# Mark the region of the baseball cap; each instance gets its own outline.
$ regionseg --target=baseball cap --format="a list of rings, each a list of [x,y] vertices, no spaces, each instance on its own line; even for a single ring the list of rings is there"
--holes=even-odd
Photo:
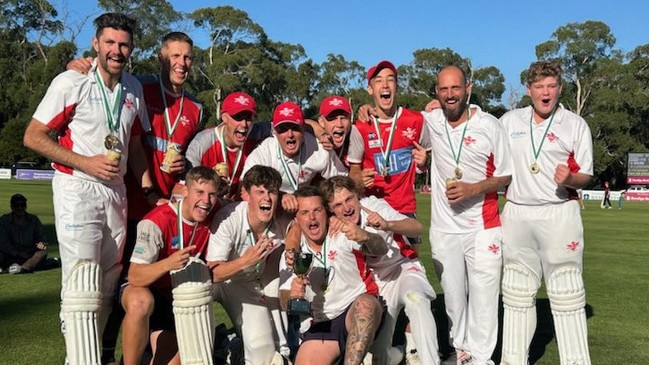
[[[382,69],[387,68],[388,68],[394,72],[395,76],[397,75],[397,69],[390,61],[384,60],[382,61],[381,61],[375,65],[369,68],[368,73],[368,84],[370,83],[371,79],[375,77]]]
[[[249,95],[243,92],[234,92],[227,95],[223,102],[221,110],[222,114],[224,112],[233,115],[237,114],[243,111],[250,111],[253,115],[257,115],[256,108],[256,103],[254,99]]]
[[[324,99],[320,105],[320,114],[326,117],[333,112],[338,110],[343,111],[351,116],[351,107],[348,100],[342,96],[332,95],[334,96],[329,96]]]
[[[273,127],[283,123],[293,123],[299,125],[304,125],[304,120],[303,115],[300,107],[295,103],[290,101],[286,101],[278,105],[275,109],[273,113],[272,122]]]
[[[15,193],[17,194],[12,195],[10,199],[10,204],[12,204],[12,205],[19,202],[27,202],[27,200],[25,196],[19,193]]]

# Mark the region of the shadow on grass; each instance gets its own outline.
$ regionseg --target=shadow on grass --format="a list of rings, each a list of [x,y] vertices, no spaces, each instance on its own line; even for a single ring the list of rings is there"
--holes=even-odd
[[[529,364],[532,365],[541,359],[545,353],[547,345],[554,339],[554,325],[549,300],[546,298],[540,298],[536,300],[537,322],[537,326],[530,346],[529,357]],[[451,356],[454,352],[454,348],[450,345],[449,334],[449,327],[448,318],[445,311],[444,298],[444,294],[439,294],[436,299],[431,305],[436,323],[440,355],[443,360]],[[501,357],[502,345],[503,307],[502,296],[499,300],[498,339],[492,358],[495,364],[499,364]],[[404,311],[402,310],[397,321],[393,338],[394,345],[404,345],[405,341],[404,332],[407,321]],[[586,317],[591,318],[594,314],[594,308],[590,305],[586,303]]]

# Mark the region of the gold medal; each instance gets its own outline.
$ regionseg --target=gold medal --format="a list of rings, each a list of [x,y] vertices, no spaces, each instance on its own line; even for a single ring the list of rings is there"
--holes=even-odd
[[[106,149],[110,150],[114,148],[118,145],[119,141],[117,137],[115,135],[111,134],[110,134],[105,137],[105,139],[104,144]]]
[[[455,179],[459,180],[461,179],[463,175],[461,169],[458,167],[456,167],[454,171],[454,175]]]
[[[448,188],[451,184],[456,182],[457,181],[456,178],[447,178],[445,181],[446,187]]]
[[[387,167],[383,167],[381,170],[381,175],[384,177],[388,176],[388,169]]]
[[[214,166],[214,170],[220,177],[228,179],[229,177],[228,165],[226,163],[222,162],[219,163],[218,163]]]
[[[538,174],[540,172],[540,168],[538,164],[535,162],[530,165],[530,170],[532,174]]]

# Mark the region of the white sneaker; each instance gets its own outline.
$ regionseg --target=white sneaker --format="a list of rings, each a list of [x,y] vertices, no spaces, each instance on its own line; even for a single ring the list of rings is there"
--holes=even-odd
[[[406,364],[407,365],[421,365],[422,363],[417,351],[418,350],[411,350],[405,354]]]
[[[9,267],[8,272],[11,274],[18,274],[22,272],[22,268],[19,264],[15,263],[14,263]]]

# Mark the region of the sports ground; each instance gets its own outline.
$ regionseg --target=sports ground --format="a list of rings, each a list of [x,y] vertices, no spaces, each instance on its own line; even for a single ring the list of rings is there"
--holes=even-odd
[[[649,202],[624,202],[622,209],[601,210],[598,201],[588,201],[582,213],[586,239],[584,263],[590,350],[593,364],[649,364],[649,229]],[[0,365],[44,364],[63,364],[64,342],[59,330],[58,312],[59,308],[60,268],[23,275],[0,274]],[[9,197],[18,191],[28,197],[28,211],[38,215],[42,221],[50,241],[54,240],[53,214],[50,182],[11,180],[0,180],[0,213],[9,212]],[[547,297],[542,289],[537,301],[538,326],[531,353],[531,360],[540,365],[554,365],[559,363]],[[443,294],[434,273],[430,255],[427,233],[424,233],[421,258],[428,271],[429,278],[438,294]],[[418,195],[418,212],[421,222],[428,228],[430,211],[429,195]],[[227,322],[225,313],[215,304],[217,322]],[[443,314],[437,302],[435,308],[440,327],[444,329]],[[50,242],[48,256],[59,256],[55,242]]]

